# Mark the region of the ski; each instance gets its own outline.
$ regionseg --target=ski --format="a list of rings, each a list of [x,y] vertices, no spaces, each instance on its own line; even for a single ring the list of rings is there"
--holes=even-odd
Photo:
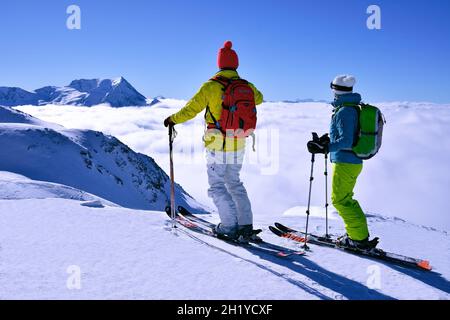
[[[344,247],[336,245],[337,237],[331,237],[319,236],[312,234],[308,234],[307,242],[312,244],[334,248],[355,254],[369,257],[414,268],[418,268],[422,270],[431,271],[432,269],[428,260],[417,259],[393,253],[387,252],[377,248],[370,250],[361,250],[354,248]],[[279,223],[275,223],[275,227],[271,226],[269,228],[273,233],[280,237],[288,239],[300,243],[305,243],[305,233],[287,227]]]
[[[235,240],[218,237],[212,230],[216,225],[195,216],[189,213],[186,209],[182,208],[183,214],[179,211],[177,212],[176,221],[182,226],[194,232],[209,236],[226,242],[232,245],[236,246],[240,246],[250,250],[258,251],[267,254],[281,258],[286,258],[292,256],[296,256],[305,254],[305,251],[299,251],[274,245],[266,242],[250,243],[243,243],[235,241]],[[170,216],[170,209],[166,209],[166,213]]]
[[[178,210],[179,214],[180,214],[189,220],[193,222],[195,222],[204,226],[212,230],[216,227],[216,225],[191,213],[185,208],[179,205]],[[292,254],[290,255],[301,255],[305,254],[305,250],[299,251],[298,251],[271,243],[264,241],[260,242],[251,242],[255,245],[275,250],[282,252],[288,252]]]
[[[185,208],[181,206],[178,206],[178,213],[182,215],[184,217],[188,219],[202,224],[203,225],[207,226],[207,227],[212,229],[217,225],[195,215],[190,212]]]

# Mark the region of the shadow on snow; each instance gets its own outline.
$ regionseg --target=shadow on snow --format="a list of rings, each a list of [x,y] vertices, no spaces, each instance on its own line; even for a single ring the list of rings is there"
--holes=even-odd
[[[322,267],[303,256],[289,257],[291,258],[278,258],[267,254],[250,251],[254,254],[265,260],[289,269],[310,279],[322,287],[327,288],[337,293],[344,298],[352,300],[396,300],[392,297],[369,288],[358,282],[347,278]],[[313,292],[308,292],[315,295],[319,298],[328,300],[335,299],[339,299],[339,297],[328,297],[322,293],[316,294]],[[280,273],[273,270],[268,266],[258,264],[258,266],[266,270],[275,274]],[[283,279],[290,280],[298,281],[283,275]],[[316,289],[313,290],[318,292]]]

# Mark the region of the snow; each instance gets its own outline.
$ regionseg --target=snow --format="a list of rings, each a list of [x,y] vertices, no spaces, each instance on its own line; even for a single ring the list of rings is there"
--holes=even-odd
[[[19,111],[11,108],[5,107],[0,107],[0,117],[1,123],[20,123],[41,126],[54,129],[63,129],[62,126],[43,121],[33,117],[28,114]]]
[[[82,206],[80,201],[64,199],[27,199],[11,201],[0,200],[0,288],[0,299],[229,299],[450,299],[449,240],[449,236],[441,232],[429,230],[397,220],[385,220],[381,217],[370,218],[372,227],[383,233],[383,246],[407,254],[425,256],[430,259],[437,272],[429,273],[404,268],[352,255],[332,249],[311,246],[312,250],[306,256],[284,259],[254,253],[199,234],[198,240],[190,238],[180,230],[175,234],[167,228],[167,217],[163,212],[142,211],[106,206],[101,209]],[[259,217],[256,222],[264,228],[264,238],[288,246],[287,241],[271,235],[266,228],[272,221]],[[282,223],[302,228],[304,220],[296,217],[278,217]],[[69,286],[73,268],[80,271],[80,290]],[[412,234],[419,239],[429,240],[412,246],[407,237]],[[324,222],[319,218],[312,218],[313,230]],[[337,223],[333,222],[331,231],[341,231]],[[380,276],[374,283],[371,279],[373,274]],[[217,215],[207,218],[216,222]]]
[[[91,202],[100,205],[104,203],[110,206],[117,206],[112,203],[84,191],[63,185],[41,181],[32,180],[24,176],[8,172],[0,171],[0,187],[1,199],[10,200],[37,199],[47,199],[51,198],[68,199]]]
[[[114,179],[106,178],[95,170],[86,169],[80,150],[92,154],[92,165],[100,165],[126,181],[131,174],[142,176],[143,171],[132,165],[136,159],[145,158],[146,167],[157,175],[161,174],[158,164],[167,171],[167,130],[160,125],[164,118],[183,105],[184,101],[162,99],[151,108],[130,107],[118,109],[103,105],[90,108],[69,106],[24,106],[17,108],[35,116],[40,120],[7,108],[0,109],[0,139],[0,288],[0,299],[338,299],[450,299],[450,247],[449,222],[445,200],[450,179],[446,164],[450,153],[445,139],[449,136],[450,106],[424,103],[379,103],[388,120],[383,148],[377,157],[367,162],[357,188],[357,196],[366,212],[372,236],[381,237],[380,247],[388,251],[431,261],[433,273],[410,269],[328,248],[313,246],[305,256],[282,259],[246,250],[206,236],[188,233],[182,228],[175,232],[170,230],[168,216],[161,210],[162,200],[156,207],[136,208],[128,197],[138,194],[134,188],[120,189]],[[273,235],[267,227],[277,221],[297,229],[304,229],[310,162],[305,146],[311,131],[326,132],[330,111],[326,104],[318,102],[300,103],[266,103],[260,108],[257,153],[249,152],[242,176],[248,188],[255,213],[255,225],[263,229],[262,236],[268,241],[296,249],[298,245]],[[212,204],[206,196],[207,183],[202,152],[202,116],[177,129],[175,163],[177,180],[193,198],[189,198],[180,185],[179,191],[191,205]],[[317,160],[309,230],[317,234],[325,234],[323,181],[323,163]],[[334,209],[330,207],[330,233],[343,234],[343,224]],[[78,269],[80,273],[80,288],[72,285]],[[212,222],[219,222],[218,214],[203,215]],[[105,134],[115,135],[129,147]],[[167,199],[167,184],[160,197]],[[153,156],[156,162],[134,151]]]

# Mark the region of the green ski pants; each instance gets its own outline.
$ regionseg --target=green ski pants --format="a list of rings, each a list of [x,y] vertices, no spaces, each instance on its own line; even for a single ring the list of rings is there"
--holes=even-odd
[[[369,235],[366,217],[358,202],[353,198],[354,194],[353,191],[358,177],[362,170],[363,164],[333,163],[332,188],[332,203],[344,221],[347,233],[352,240],[365,240]]]

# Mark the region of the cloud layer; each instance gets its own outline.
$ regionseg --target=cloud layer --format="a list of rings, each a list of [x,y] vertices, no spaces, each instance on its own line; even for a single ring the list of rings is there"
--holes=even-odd
[[[366,211],[401,217],[417,223],[450,230],[450,217],[446,213],[446,199],[450,182],[450,172],[447,167],[450,162],[450,106],[424,103],[379,103],[388,121],[385,131],[384,143],[379,155],[366,163],[356,188],[356,197]],[[327,133],[331,110],[325,103],[265,103],[259,107],[259,121],[257,133],[257,154],[248,149],[247,161],[242,172],[242,177],[248,189],[255,215],[277,212],[281,214],[293,207],[306,205],[310,165],[310,156],[305,147],[312,131]],[[111,108],[107,106],[84,107],[62,106],[24,106],[19,109],[44,120],[57,123],[69,128],[81,128],[97,130],[117,137],[136,151],[152,156],[164,170],[168,171],[168,132],[162,125],[162,120],[184,105],[185,101],[167,100],[150,108]],[[176,126],[178,133],[175,144],[175,178],[194,198],[213,207],[206,191],[208,187],[202,146],[203,118],[201,114],[191,122]],[[321,206],[324,202],[324,162],[319,156],[315,167],[316,177],[313,187],[312,205]]]

